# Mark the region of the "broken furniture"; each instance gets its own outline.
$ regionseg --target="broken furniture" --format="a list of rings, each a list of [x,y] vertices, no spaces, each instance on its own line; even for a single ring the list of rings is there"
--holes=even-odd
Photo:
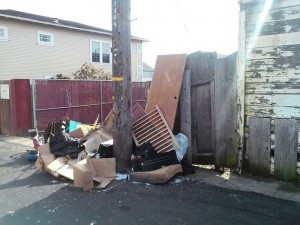
[[[133,138],[137,146],[141,146],[144,142],[149,141],[158,153],[162,152],[166,152],[170,151],[179,147],[177,142],[164,117],[158,106],[155,106],[154,110],[150,112],[135,122],[133,124]]]

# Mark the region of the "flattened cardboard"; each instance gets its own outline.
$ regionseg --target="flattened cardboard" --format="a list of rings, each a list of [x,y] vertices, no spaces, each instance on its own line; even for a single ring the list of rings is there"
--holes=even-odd
[[[73,159],[69,160],[65,157],[60,157],[58,158],[46,167],[50,170],[50,171],[58,173],[58,174],[67,178],[71,180],[74,180],[73,170],[73,166],[71,165],[75,165],[76,161],[77,163],[76,159]]]
[[[40,158],[43,165],[44,170],[56,177],[58,176],[58,174],[54,172],[52,172],[49,168],[48,170],[48,165],[50,165],[54,160],[55,162],[55,156],[52,154],[48,154],[50,155],[40,155],[39,158]]]

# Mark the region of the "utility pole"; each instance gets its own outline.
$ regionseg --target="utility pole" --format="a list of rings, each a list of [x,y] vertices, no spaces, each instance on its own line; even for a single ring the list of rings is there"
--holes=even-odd
[[[130,0],[112,0],[112,58],[113,66],[112,70],[113,92],[113,140],[114,142],[113,147],[116,160],[116,168],[117,172],[126,172],[130,165],[130,158],[132,150],[132,128],[131,105],[131,42],[130,19]]]

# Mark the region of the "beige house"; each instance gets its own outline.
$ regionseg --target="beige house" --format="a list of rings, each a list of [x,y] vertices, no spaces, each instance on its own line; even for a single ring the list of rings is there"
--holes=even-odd
[[[0,80],[24,78],[48,78],[60,74],[68,76],[75,72],[85,63],[91,64],[97,68],[101,68],[108,72],[112,73],[111,36],[111,31],[98,28],[74,22],[11,10],[0,10],[0,71]],[[142,81],[142,43],[148,40],[136,37],[132,37],[131,47],[132,51],[132,81]]]

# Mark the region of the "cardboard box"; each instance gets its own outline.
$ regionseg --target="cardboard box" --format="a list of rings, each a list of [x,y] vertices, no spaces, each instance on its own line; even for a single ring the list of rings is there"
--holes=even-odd
[[[74,180],[73,171],[73,165],[75,165],[77,161],[76,159],[68,159],[65,157],[59,157],[47,166],[48,169],[53,173],[53,172],[65,177],[71,180]]]
[[[58,175],[59,174],[53,173],[49,168],[48,170],[48,165],[52,163],[56,159],[55,157],[50,151],[49,142],[38,147],[39,155],[38,159],[36,161],[35,165],[37,168],[38,169],[42,169],[42,167],[46,171],[53,175],[57,177]]]
[[[104,129],[102,128],[98,130],[94,132],[93,132],[86,137],[87,141],[84,144],[85,147],[87,152],[91,153],[96,149],[98,150],[100,143],[113,139],[112,135]]]
[[[51,151],[50,153],[50,148],[49,143],[47,143],[42,145],[41,145],[38,147],[39,155],[52,155]]]
[[[74,186],[77,187],[83,188],[85,190],[89,190],[93,188],[105,188],[114,178],[116,173],[116,169],[115,158],[107,158],[91,159],[90,158],[82,160],[73,166],[74,178]]]

